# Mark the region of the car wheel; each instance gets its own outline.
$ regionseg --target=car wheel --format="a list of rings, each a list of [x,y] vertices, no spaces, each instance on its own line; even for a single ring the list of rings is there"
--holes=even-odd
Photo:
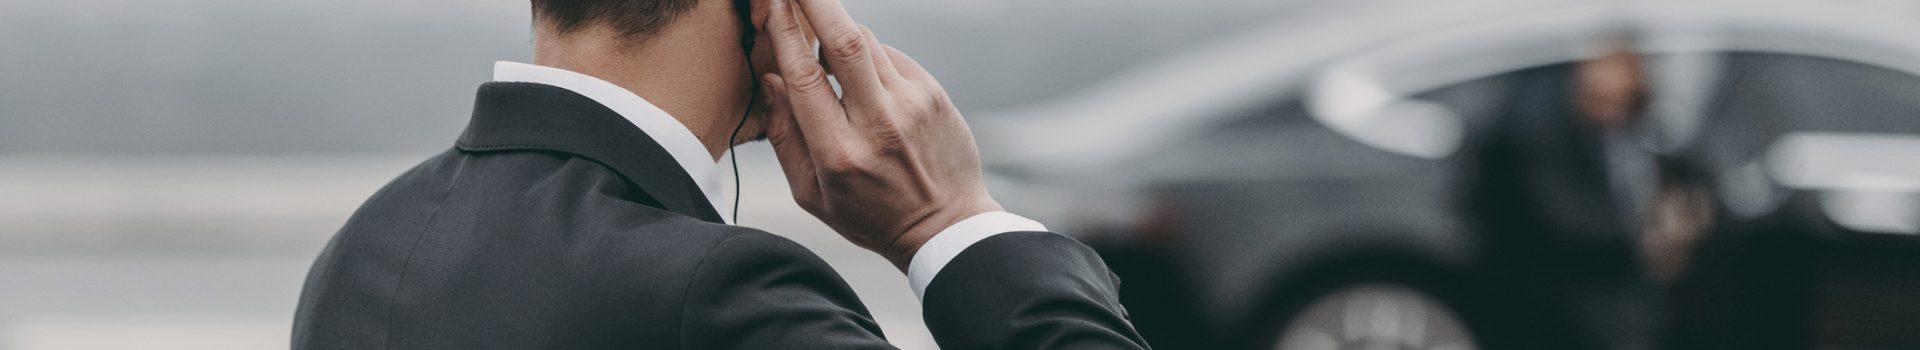
[[[1434,295],[1401,283],[1381,281],[1348,284],[1311,298],[1284,322],[1272,349],[1285,350],[1475,350],[1480,349],[1463,317]]]

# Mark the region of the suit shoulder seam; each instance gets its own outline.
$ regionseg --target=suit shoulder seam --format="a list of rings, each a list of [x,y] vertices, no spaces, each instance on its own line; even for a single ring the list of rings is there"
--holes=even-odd
[[[465,175],[465,170],[474,159],[469,155],[462,155],[457,166],[452,180],[440,193],[441,201],[437,202],[427,220],[421,225],[418,235],[408,249],[393,287],[389,293],[389,298],[398,299],[400,291],[404,285],[408,272],[421,243],[428,234],[439,215],[446,205],[445,200],[450,197]],[[398,312],[395,302],[388,305],[386,319],[386,333],[381,345],[383,349],[392,349],[395,317]]]
[[[722,231],[728,236],[720,239],[707,248],[688,276],[687,282],[682,289],[679,317],[680,322],[677,348],[686,349],[688,345],[687,332],[689,323],[687,310],[689,306],[691,293],[694,286],[708,261],[713,257],[714,252],[722,248],[730,241],[749,234],[738,232],[732,232]]]

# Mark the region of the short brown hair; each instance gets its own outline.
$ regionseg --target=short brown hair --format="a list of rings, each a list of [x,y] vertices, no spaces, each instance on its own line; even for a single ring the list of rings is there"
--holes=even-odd
[[[678,16],[694,8],[700,0],[531,0],[534,17],[545,22],[562,33],[569,32],[588,25],[601,24],[609,25],[629,36],[646,34],[670,23]]]

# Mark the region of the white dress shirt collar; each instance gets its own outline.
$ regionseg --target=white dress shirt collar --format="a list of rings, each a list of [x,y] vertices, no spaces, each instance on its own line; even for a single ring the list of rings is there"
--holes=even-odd
[[[555,86],[577,93],[601,104],[627,119],[663,147],[687,173],[724,220],[729,220],[731,207],[721,203],[724,193],[721,168],[694,133],[678,120],[636,94],[610,82],[584,74],[558,68],[522,63],[501,61],[495,63],[493,80],[497,82],[525,82]]]

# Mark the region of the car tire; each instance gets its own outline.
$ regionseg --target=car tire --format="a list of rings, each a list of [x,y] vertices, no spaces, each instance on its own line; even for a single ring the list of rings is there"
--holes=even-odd
[[[1447,288],[1445,274],[1414,269],[1372,268],[1352,268],[1336,270],[1282,285],[1253,333],[1250,349],[1305,350],[1474,350],[1490,348],[1480,335],[1485,330],[1464,301],[1457,288]]]

